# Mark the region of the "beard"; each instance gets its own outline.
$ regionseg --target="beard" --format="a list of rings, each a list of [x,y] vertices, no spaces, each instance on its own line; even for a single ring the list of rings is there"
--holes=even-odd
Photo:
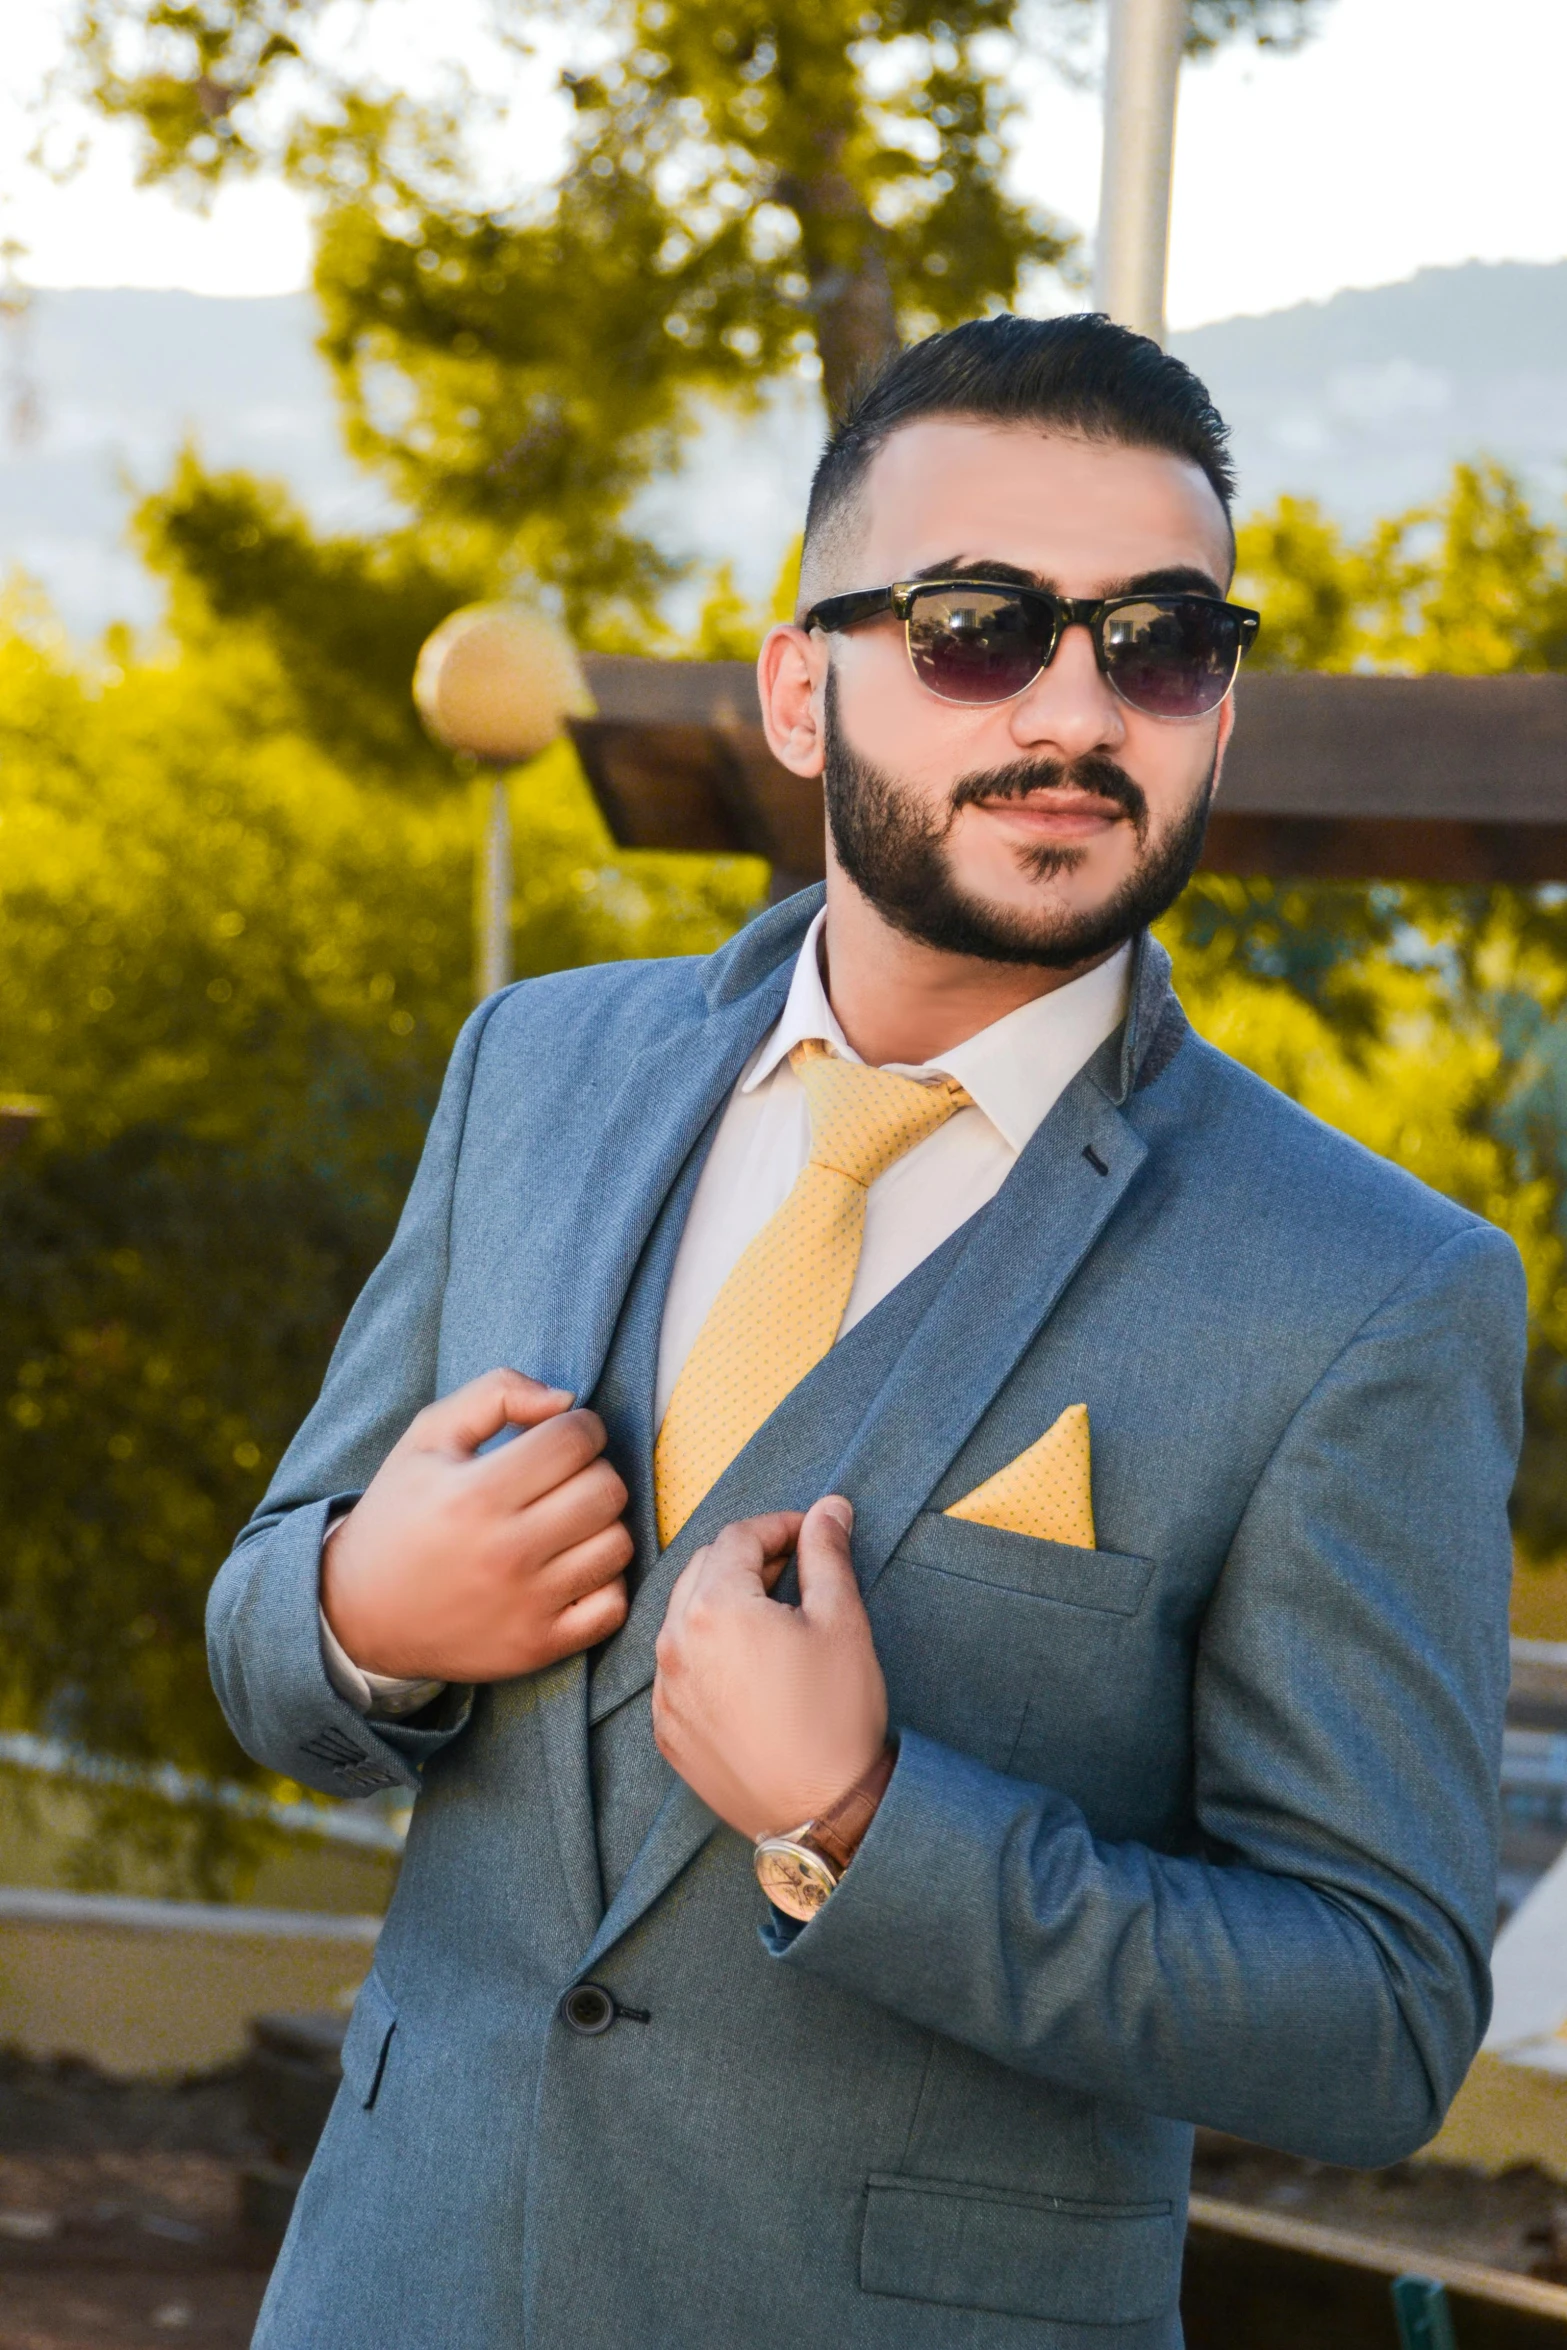
[[[838,862],[855,886],[896,930],[932,948],[990,962],[1068,969],[1104,956],[1165,913],[1186,886],[1202,852],[1218,754],[1191,805],[1167,831],[1151,840],[1147,798],[1133,778],[1111,759],[1095,752],[1073,762],[1027,759],[956,782],[944,818],[855,751],[842,737],[834,674],[830,669],[826,683],[824,789],[829,830]],[[1139,856],[1132,872],[1101,905],[1075,911],[1044,905],[1034,911],[1001,906],[963,894],[954,878],[946,844],[963,807],[1065,787],[1089,792],[1119,807],[1137,839]],[[1014,849],[1019,869],[1041,883],[1081,868],[1089,852],[1077,844],[1039,845]]]

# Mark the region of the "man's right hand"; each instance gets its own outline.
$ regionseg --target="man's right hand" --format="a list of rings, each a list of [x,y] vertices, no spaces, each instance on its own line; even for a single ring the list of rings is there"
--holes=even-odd
[[[629,1497],[620,1476],[601,1456],[607,1433],[596,1413],[571,1407],[571,1396],[508,1370],[497,1369],[420,1412],[323,1550],[320,1600],[333,1633],[360,1670],[379,1675],[460,1682],[491,1681],[522,1675],[607,1639],[624,1622],[629,1605],[624,1576],[634,1545],[620,1518]],[[510,1425],[527,1431],[480,1457],[478,1447]]]

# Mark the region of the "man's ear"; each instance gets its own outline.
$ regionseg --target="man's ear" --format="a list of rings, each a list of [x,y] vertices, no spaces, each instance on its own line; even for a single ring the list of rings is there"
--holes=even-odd
[[[758,660],[758,687],[764,731],[771,751],[784,766],[803,778],[820,776],[826,761],[822,703],[827,664],[826,640],[792,622],[773,627],[765,638]]]

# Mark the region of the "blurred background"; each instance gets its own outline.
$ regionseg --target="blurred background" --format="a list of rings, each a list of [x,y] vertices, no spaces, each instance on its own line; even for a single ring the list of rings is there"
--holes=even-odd
[[[505,773],[500,835],[491,772],[426,735],[409,690],[421,644],[454,608],[508,599],[598,656],[743,663],[792,599],[801,506],[830,401],[888,344],[996,307],[1060,311],[1088,303],[1101,166],[1105,0],[40,0],[9,25],[0,114],[0,1928],[0,2286],[0,2344],[240,2339],[312,2123],[278,2117],[331,2081],[332,2032],[250,2029],[255,2014],[342,2016],[396,1875],[397,1805],[328,1806],[246,1761],[209,1694],[200,1626],[207,1585],[313,1396],[343,1314],[388,1238],[473,980],[486,842],[502,841],[504,956],[519,976],[604,957],[710,951],[766,901],[762,858],[618,847],[567,735]],[[1201,372],[1236,431],[1242,598],[1262,606],[1261,670],[1475,677],[1567,671],[1567,193],[1558,158],[1567,19],[1557,0],[1190,0],[1175,149],[1167,303],[1170,345]],[[1567,1833],[1567,887],[1203,872],[1163,927],[1197,1026],[1311,1108],[1511,1232],[1531,1279],[1528,1430],[1519,1484],[1504,1919],[1543,1885]],[[1567,2040],[1538,2119],[1479,2124],[1397,2206],[1403,2238],[1567,2285]],[[1310,2182],[1210,2149],[1234,2203],[1284,2211]],[[97,2278],[96,2318],[56,2307],[63,2272]],[[1550,2042],[1567,2016],[1567,1954],[1542,1990]],[[1525,2165],[1514,2205],[1480,2182]],[[1349,2187],[1333,2224],[1371,2225]]]

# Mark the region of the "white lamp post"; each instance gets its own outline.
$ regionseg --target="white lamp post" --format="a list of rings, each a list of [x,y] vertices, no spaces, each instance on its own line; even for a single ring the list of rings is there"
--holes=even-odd
[[[476,982],[479,1001],[508,984],[512,975],[511,924],[513,861],[508,769],[539,754],[562,734],[567,717],[592,714],[593,706],[574,647],[561,629],[547,618],[517,606],[492,603],[464,607],[442,622],[422,647],[413,681],[414,699],[429,733],[448,748],[468,753],[491,770],[477,895]]]
[[[1094,305],[1122,324],[1163,343],[1172,164],[1178,76],[1187,23],[1187,0],[1109,0],[1109,41],[1104,104],[1104,141],[1094,281]]]

